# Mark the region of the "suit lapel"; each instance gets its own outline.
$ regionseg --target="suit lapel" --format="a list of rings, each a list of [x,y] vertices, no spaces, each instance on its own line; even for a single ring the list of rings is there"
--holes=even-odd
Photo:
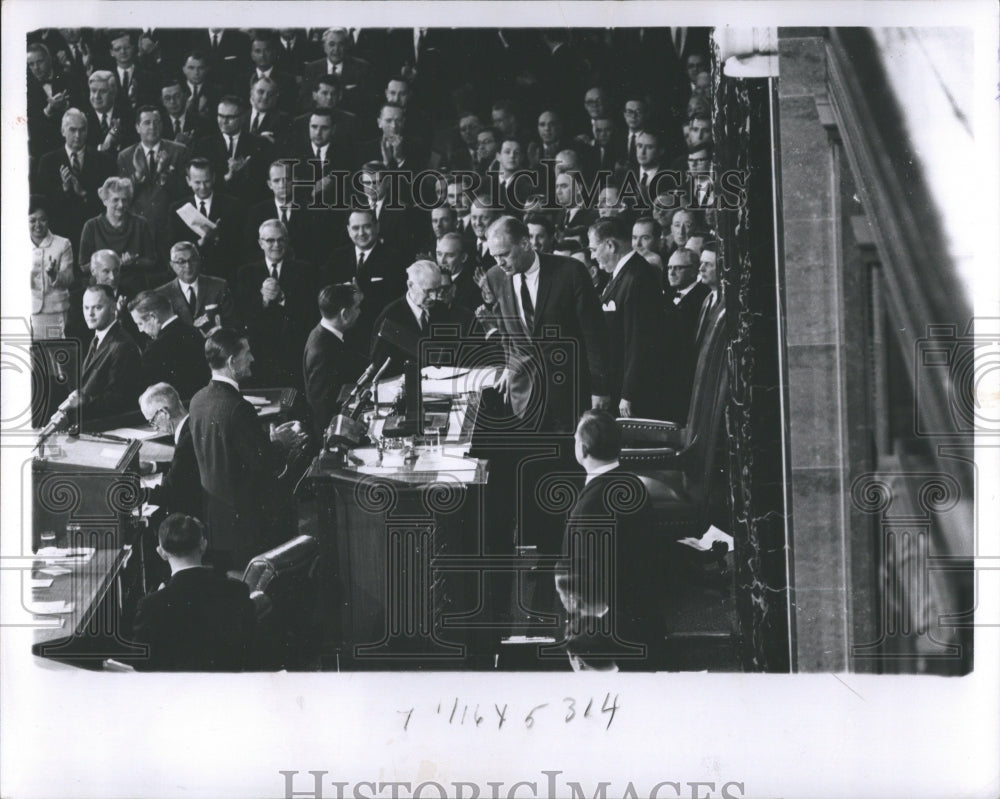
[[[510,314],[513,319],[516,319],[522,333],[526,336],[530,334],[525,325],[518,311],[518,305],[514,295],[513,280],[513,276],[504,275],[503,288],[505,296],[505,303],[510,310]]]
[[[549,296],[551,287],[551,273],[549,269],[546,269],[544,260],[540,259],[540,264],[538,286],[534,312],[534,323],[532,333],[539,328],[541,318],[544,313]]]

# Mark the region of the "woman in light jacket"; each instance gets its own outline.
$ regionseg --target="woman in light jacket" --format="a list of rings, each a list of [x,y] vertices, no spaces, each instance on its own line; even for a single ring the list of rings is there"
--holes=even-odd
[[[48,213],[39,197],[32,197],[29,208],[29,228],[33,251],[31,278],[32,310],[31,317],[31,330],[34,339],[56,339],[64,337],[67,314],[69,307],[69,289],[74,279],[74,261],[72,247],[69,239],[50,233]]]

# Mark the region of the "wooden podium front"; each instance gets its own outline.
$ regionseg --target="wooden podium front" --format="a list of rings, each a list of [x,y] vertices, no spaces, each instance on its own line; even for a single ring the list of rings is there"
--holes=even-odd
[[[436,570],[435,561],[443,556],[479,554],[484,491],[488,473],[487,462],[462,456],[460,445],[420,453],[415,462],[404,464],[401,452],[385,453],[380,466],[376,449],[357,449],[351,454],[361,462],[342,468],[325,468],[317,457],[306,475],[317,499],[322,570],[327,585],[325,606],[327,641],[335,646],[338,667],[353,669],[429,669],[474,668],[479,648],[472,633],[444,625],[446,615],[474,613],[481,602],[477,574]]]

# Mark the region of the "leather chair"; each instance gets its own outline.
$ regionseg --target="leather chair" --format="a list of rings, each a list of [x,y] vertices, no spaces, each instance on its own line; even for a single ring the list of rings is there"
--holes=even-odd
[[[255,659],[260,667],[269,669],[282,668],[307,668],[314,653],[310,650],[316,639],[316,592],[313,578],[318,564],[319,548],[317,539],[308,535],[300,535],[275,548],[252,558],[245,570],[241,580],[248,585],[258,616],[257,639],[255,643]]]
[[[674,422],[631,418],[618,418],[624,444],[620,457],[621,465],[638,475],[645,485],[654,509],[672,539],[693,535],[700,536],[707,526],[709,500],[716,466],[715,457],[728,391],[728,381],[725,366],[725,311],[721,303],[713,313],[701,342],[687,419],[683,427]]]

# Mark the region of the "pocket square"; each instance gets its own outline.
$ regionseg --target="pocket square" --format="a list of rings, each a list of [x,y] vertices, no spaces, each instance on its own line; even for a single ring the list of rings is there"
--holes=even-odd
[[[603,310],[607,312],[613,312],[617,310],[616,305],[614,300],[610,300],[609,302],[603,305]]]
[[[380,276],[374,276],[372,277],[371,277],[369,282],[379,282],[384,280],[384,278]]]

